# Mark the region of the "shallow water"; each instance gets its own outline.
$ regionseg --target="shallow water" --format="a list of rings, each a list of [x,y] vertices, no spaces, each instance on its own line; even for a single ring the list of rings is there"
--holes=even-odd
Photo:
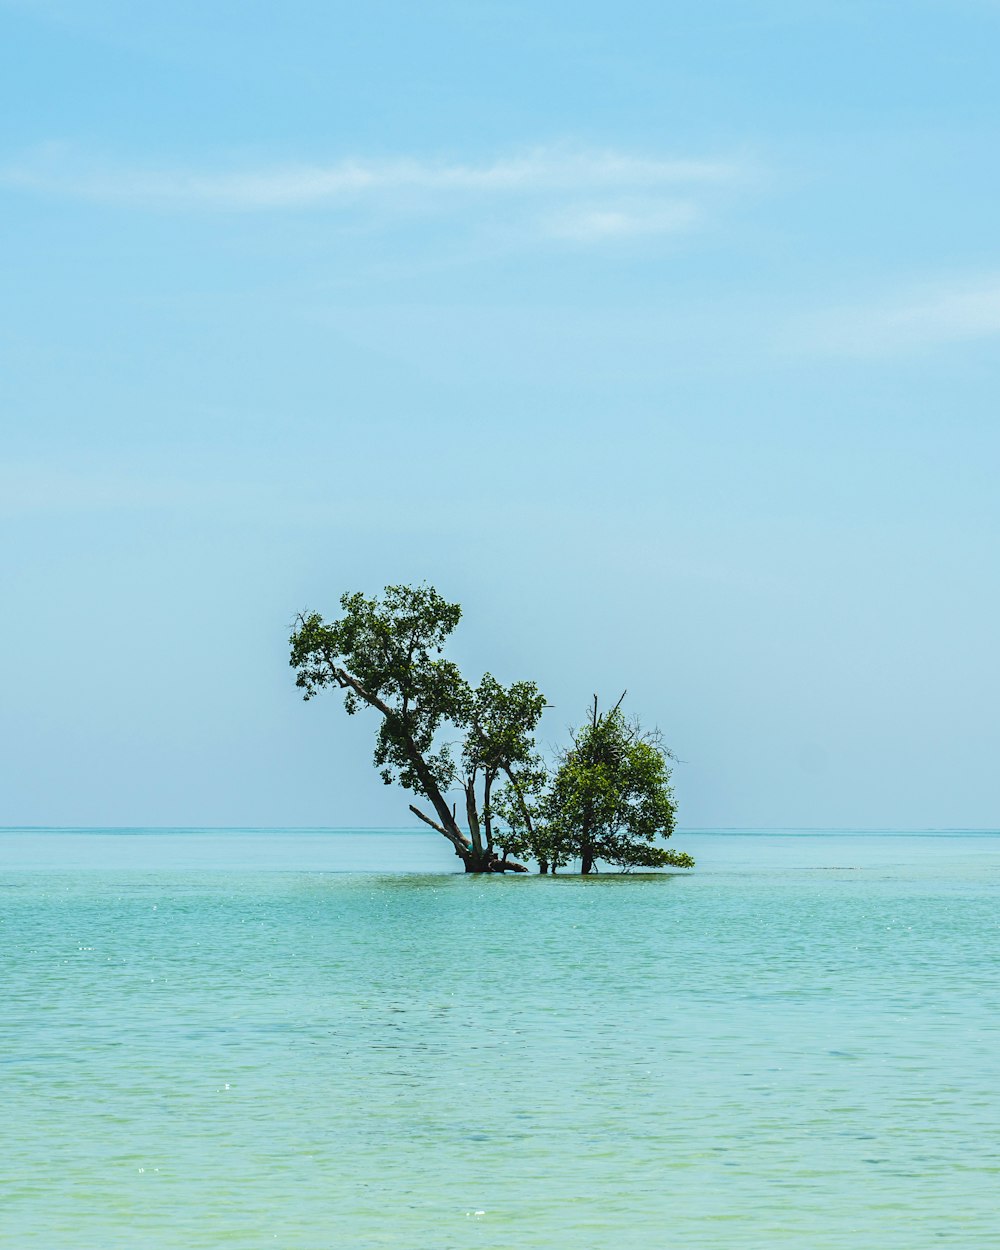
[[[442,840],[420,833],[0,832],[0,1110],[0,1236],[4,1245],[46,1249],[227,1247],[482,1248],[798,1247],[811,1250],[998,1245],[1000,1128],[999,836],[688,833],[675,842],[699,858],[696,872],[655,877],[464,878]]]

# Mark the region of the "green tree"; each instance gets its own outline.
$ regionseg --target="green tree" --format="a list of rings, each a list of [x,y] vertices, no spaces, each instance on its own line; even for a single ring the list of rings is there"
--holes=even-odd
[[[590,722],[573,734],[572,742],[550,772],[535,747],[535,733],[546,702],[535,683],[522,681],[505,686],[488,672],[476,688],[470,687],[455,664],[443,657],[444,647],[461,618],[461,608],[427,585],[386,587],[381,598],[352,593],[341,596],[342,617],[329,623],[314,611],[297,615],[291,639],[291,664],[306,701],[330,686],[342,691],[349,716],[366,707],[379,714],[374,761],[386,786],[395,782],[429,802],[432,815],[410,803],[410,810],[449,841],[468,872],[527,871],[512,855],[536,859],[543,874],[579,859],[584,875],[599,861],[622,867],[693,866],[692,857],[655,844],[673,833],[676,809],[670,784],[669,755],[657,733],[647,733],[624,719],[619,705],[599,716],[596,696]],[[462,789],[468,832],[459,825],[455,804],[446,797],[451,789]],[[444,735],[449,730],[465,732],[458,758]]]
[[[596,695],[589,722],[573,733],[572,743],[559,760],[543,803],[546,822],[545,839],[554,862],[579,857],[583,875],[593,872],[597,860],[623,868],[693,867],[692,856],[655,845],[673,834],[676,818],[676,804],[670,783],[669,754],[658,732],[643,731],[637,722],[628,722],[621,711],[621,701],[609,712],[599,715]]]
[[[542,763],[535,752],[534,734],[545,706],[545,699],[534,682],[521,681],[505,687],[487,672],[472,696],[467,717],[467,731],[462,753],[464,768],[463,784],[470,833],[483,838],[483,845],[494,866],[506,868],[510,864],[511,842],[497,843],[495,817],[506,813],[508,798],[519,810],[527,812],[525,804],[537,783]],[[476,785],[482,780],[482,833],[480,827]],[[503,860],[496,861],[494,852],[498,844],[503,851]]]
[[[434,811],[431,816],[411,803],[410,811],[449,840],[468,872],[526,870],[519,864],[497,859],[494,847],[491,796],[498,777],[511,781],[525,769],[533,751],[532,734],[546,702],[532,683],[522,682],[506,688],[488,674],[476,690],[470,688],[455,664],[442,657],[444,646],[461,618],[461,606],[447,602],[431,587],[388,586],[380,599],[356,593],[341,596],[342,617],[328,624],[318,613],[300,613],[291,636],[291,664],[307,701],[329,686],[344,691],[344,707],[350,716],[366,706],[381,716],[373,759],[386,785],[396,782],[425,799]],[[446,793],[457,784],[464,790],[468,835],[462,830]],[[459,762],[440,735],[448,727],[468,729]],[[480,810],[475,786],[482,783],[484,800]]]
[[[493,796],[492,809],[496,828],[495,839],[505,861],[511,856],[535,859],[538,863],[540,873],[545,874],[566,861],[554,857],[554,850],[545,821],[546,788],[549,781],[549,771],[539,755],[533,754],[530,760]]]

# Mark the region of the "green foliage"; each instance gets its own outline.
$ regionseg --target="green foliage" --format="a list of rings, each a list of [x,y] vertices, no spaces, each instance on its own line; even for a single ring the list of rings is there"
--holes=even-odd
[[[297,685],[306,701],[330,686],[342,691],[349,716],[366,706],[380,714],[373,760],[385,784],[396,782],[431,801],[434,817],[411,806],[415,814],[447,838],[470,872],[526,870],[508,857],[536,858],[543,873],[580,858],[585,874],[599,861],[624,868],[694,865],[690,857],[656,845],[674,831],[675,807],[666,752],[659,737],[625,721],[619,706],[599,717],[596,704],[589,724],[579,730],[551,773],[535,748],[535,733],[546,702],[535,682],[521,681],[505,686],[489,673],[472,689],[442,650],[462,617],[459,605],[447,602],[431,586],[387,586],[380,598],[354,593],[341,596],[342,617],[328,624],[318,613],[300,613],[290,640]],[[464,791],[468,833],[459,825],[455,806],[445,795],[457,785]],[[449,727],[466,731],[458,760],[442,734]]]
[[[673,834],[676,820],[676,803],[670,783],[669,755],[658,732],[644,732],[637,722],[627,722],[619,707],[599,716],[595,705],[590,722],[574,733],[571,746],[562,754],[545,799],[546,835],[553,861],[561,864],[570,858],[580,858],[584,874],[592,871],[597,860],[623,868],[692,867],[691,856],[655,845]]]
[[[534,733],[545,706],[545,699],[534,682],[520,681],[506,687],[487,672],[473,693],[470,701],[462,759],[464,765],[467,815],[474,843],[482,837],[475,791],[477,780],[482,782],[482,815],[485,826],[485,855],[492,856],[495,848],[494,819],[509,792],[515,801],[541,763],[535,752]],[[505,864],[511,849],[503,846]]]
[[[455,663],[441,658],[442,648],[461,618],[461,606],[447,602],[431,587],[388,586],[381,599],[356,593],[341,596],[342,617],[328,625],[318,613],[301,614],[291,638],[291,665],[297,669],[296,682],[307,700],[331,685],[344,690],[344,707],[351,716],[365,703],[383,713],[373,758],[386,785],[398,780],[405,788],[427,795],[427,772],[441,791],[454,782],[456,766],[447,743],[434,750],[436,735],[446,722],[461,724],[467,718],[471,694]]]
[[[534,682],[521,681],[505,687],[487,672],[472,695],[468,713],[468,729],[463,748],[463,760],[469,773],[481,771],[494,777],[525,767],[534,757],[534,733],[545,706],[545,699]]]
[[[500,824],[494,835],[494,840],[506,857],[535,859],[546,870],[553,860],[544,822],[544,800],[549,773],[540,757],[534,754],[530,761],[508,780],[493,796],[491,807],[492,820]]]

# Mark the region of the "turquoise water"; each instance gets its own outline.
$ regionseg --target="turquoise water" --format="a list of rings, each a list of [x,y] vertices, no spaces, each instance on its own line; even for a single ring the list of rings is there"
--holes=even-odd
[[[699,858],[695,873],[656,877],[466,878],[433,834],[356,833],[0,832],[0,1141],[0,1241],[18,1249],[235,1247],[466,1248],[800,1247],[809,1250],[999,1245],[1000,983],[997,976],[1000,836],[687,833],[675,842]]]

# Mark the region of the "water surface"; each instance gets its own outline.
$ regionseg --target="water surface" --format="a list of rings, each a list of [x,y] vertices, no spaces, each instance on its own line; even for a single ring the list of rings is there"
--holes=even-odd
[[[998,908],[1000,837],[967,835],[690,833],[675,840],[700,861],[692,875],[467,879],[440,838],[416,832],[135,831],[0,832],[0,1077],[3,1093],[0,1229],[3,1244],[40,1250],[209,1247],[494,1248],[804,1247],[813,1250],[997,1245],[1000,1239]]]

